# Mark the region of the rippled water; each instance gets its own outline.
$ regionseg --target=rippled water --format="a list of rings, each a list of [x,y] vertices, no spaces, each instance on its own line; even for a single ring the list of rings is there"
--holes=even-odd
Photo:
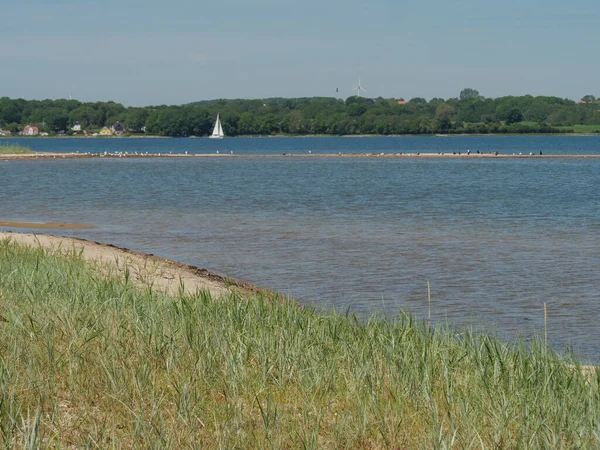
[[[484,152],[497,151],[503,154],[525,154],[542,152],[547,155],[566,154],[600,154],[600,136],[435,136],[341,138],[329,137],[281,138],[240,138],[219,140],[182,138],[170,139],[144,138],[38,138],[0,139],[0,145],[11,143],[24,144],[37,151],[96,153],[111,152],[185,153],[228,153],[232,151],[236,154],[255,154],[306,153],[310,151],[317,153],[404,152],[463,152],[467,150]]]
[[[427,316],[427,282],[431,282],[433,319],[488,328],[507,338],[517,335],[527,338],[535,330],[543,333],[543,302],[548,303],[548,339],[558,350],[572,344],[585,359],[597,361],[600,348],[600,200],[600,159],[345,159],[299,159],[271,158],[186,159],[70,160],[0,162],[0,220],[84,222],[99,226],[93,230],[62,231],[67,235],[108,242],[208,268],[298,297],[304,302],[367,314],[378,311],[394,316],[401,307],[421,317]],[[258,153],[292,152],[303,139],[250,139]],[[375,144],[368,139],[316,139],[330,146],[346,142],[346,150],[354,152]],[[190,143],[209,140],[166,140],[177,153]],[[600,153],[600,138],[586,138],[588,153]],[[63,142],[99,142],[94,140],[37,140],[61,147]],[[543,150],[560,147],[550,138],[540,138]],[[519,137],[517,148],[531,147],[537,141]],[[136,139],[113,139],[121,145],[140,145]],[[569,138],[577,145],[585,138]]]

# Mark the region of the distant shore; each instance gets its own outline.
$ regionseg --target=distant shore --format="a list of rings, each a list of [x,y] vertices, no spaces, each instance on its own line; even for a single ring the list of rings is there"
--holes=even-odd
[[[575,133],[467,133],[445,134],[374,134],[348,135],[318,134],[294,135],[281,134],[269,135],[246,135],[226,136],[225,139],[246,138],[390,138],[413,137],[496,137],[500,136],[527,137],[537,137],[541,136],[548,137],[600,137],[600,133],[573,132]],[[22,139],[26,140],[33,139],[208,139],[208,136],[184,136],[178,137],[154,135],[135,135],[108,135],[110,136],[76,135],[70,136],[66,135],[60,136],[56,135],[48,136],[21,136],[17,135],[5,136],[0,136],[0,139]]]

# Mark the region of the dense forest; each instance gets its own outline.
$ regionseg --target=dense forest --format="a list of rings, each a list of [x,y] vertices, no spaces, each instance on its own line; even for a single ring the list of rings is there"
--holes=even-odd
[[[600,132],[600,104],[592,95],[586,95],[580,102],[556,97],[510,96],[492,99],[481,96],[477,90],[471,88],[462,90],[458,98],[447,99],[435,98],[428,101],[422,98],[402,99],[369,98],[354,96],[345,100],[321,97],[307,98],[273,98],[257,100],[218,100],[198,102],[179,106],[126,107],[116,102],[82,102],[75,100],[32,100],[0,98],[0,128],[17,133],[26,125],[35,125],[50,134],[59,133],[73,134],[71,127],[78,121],[83,132],[91,132],[119,121],[128,133],[145,133],[151,135],[179,137],[192,136],[205,136],[211,133],[217,113],[219,112],[226,135],[272,135],[276,134],[297,135],[367,135],[489,133],[552,133],[573,131],[572,127],[588,125],[590,132]]]

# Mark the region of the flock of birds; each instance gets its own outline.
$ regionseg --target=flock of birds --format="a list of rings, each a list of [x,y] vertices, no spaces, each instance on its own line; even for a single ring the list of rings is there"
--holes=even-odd
[[[173,154],[173,152],[165,153],[134,152],[120,152],[109,152],[105,151],[104,153],[93,153],[89,152],[81,153],[78,150],[75,154],[83,156],[90,156],[113,157],[152,157],[175,156],[184,156],[189,155],[188,150],[183,153],[177,153]],[[234,152],[230,150],[230,154],[234,154]],[[219,150],[215,152],[219,155]]]

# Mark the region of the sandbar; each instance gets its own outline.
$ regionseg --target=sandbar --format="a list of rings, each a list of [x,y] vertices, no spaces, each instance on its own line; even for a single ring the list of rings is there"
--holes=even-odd
[[[298,158],[421,158],[469,159],[508,158],[535,159],[579,159],[583,158],[600,159],[600,154],[562,154],[540,155],[536,154],[482,153],[474,153],[466,154],[466,152],[456,153],[428,153],[414,152],[406,153],[402,152],[348,153],[291,153],[269,154],[249,154],[215,153],[210,154],[160,153],[136,154],[117,152],[119,153],[57,153],[38,152],[31,154],[0,154],[0,161],[30,160],[49,160],[82,159],[124,159],[187,158],[277,158],[285,157]]]

